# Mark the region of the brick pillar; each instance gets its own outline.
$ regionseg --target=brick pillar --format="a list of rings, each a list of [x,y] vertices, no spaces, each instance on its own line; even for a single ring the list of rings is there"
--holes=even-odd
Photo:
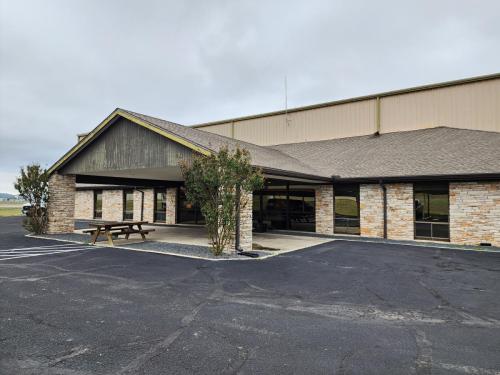
[[[47,233],[51,234],[66,233],[70,233],[74,231],[75,197],[75,175],[61,175],[56,172],[49,177],[49,200],[47,209],[48,217],[48,222]]]
[[[102,220],[107,221],[123,221],[123,190],[103,190],[102,197]]]
[[[334,190],[332,185],[321,185],[316,188],[315,193],[315,213],[316,229],[316,233],[333,235],[334,229]]]
[[[176,223],[177,201],[177,188],[167,188],[166,193],[166,224],[174,224]]]
[[[383,191],[379,184],[362,184],[360,187],[360,235],[370,237],[383,237],[384,232],[383,221]]]
[[[413,188],[413,184],[409,183],[398,183],[396,184],[387,184],[387,235],[388,239],[405,240],[414,240],[414,209]]]

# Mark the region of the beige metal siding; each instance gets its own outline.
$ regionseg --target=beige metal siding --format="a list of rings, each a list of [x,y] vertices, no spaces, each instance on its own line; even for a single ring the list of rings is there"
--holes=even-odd
[[[278,115],[252,119],[235,122],[234,134],[235,138],[260,145],[270,145],[282,143],[291,143],[336,138],[373,133],[375,128],[375,100],[366,100],[366,101],[350,103],[298,112],[292,112],[287,115]]]
[[[420,129],[439,126],[444,126],[467,129],[500,132],[500,79],[447,87],[386,97],[381,98],[381,133]]]
[[[216,134],[228,137],[232,137],[231,123],[223,123],[225,124],[221,124],[211,125],[201,128],[200,129]]]
[[[455,84],[443,87],[436,86],[415,91],[380,94],[381,108],[380,116],[382,133],[420,129],[439,126],[500,132],[500,78]],[[373,96],[365,99],[349,102],[338,103],[326,106],[292,111],[286,116],[281,113],[238,120],[198,127],[200,129],[246,141],[260,145],[268,145],[320,140],[348,137],[371,134],[376,131],[376,98]]]

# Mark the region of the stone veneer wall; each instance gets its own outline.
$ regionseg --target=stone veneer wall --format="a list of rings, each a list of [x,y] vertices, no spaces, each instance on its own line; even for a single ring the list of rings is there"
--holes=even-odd
[[[379,184],[360,184],[360,235],[370,237],[383,237],[384,232],[383,223],[383,191]]]
[[[450,183],[449,187],[450,209],[450,242],[455,243],[477,245],[482,242],[486,242],[490,243],[494,246],[500,246],[500,181],[493,182],[464,182]]]
[[[103,216],[102,220],[119,221],[123,221],[123,190],[118,190],[103,190]],[[93,220],[93,190],[80,190],[76,191],[75,202],[75,218],[80,219]],[[177,192],[176,188],[168,188],[166,194],[167,203],[166,224],[176,224]],[[144,205],[143,220],[153,222],[154,220],[154,189],[141,189],[144,193]],[[138,190],[134,190],[134,202],[133,219],[137,221],[141,220],[142,193]]]
[[[315,213],[316,229],[316,233],[325,234],[333,234],[334,228],[334,190],[332,185],[319,185],[315,190]]]
[[[80,219],[89,220],[93,219],[93,190],[77,190],[75,197],[75,219]]]
[[[123,190],[103,190],[102,197],[102,220],[107,221],[123,221]]]
[[[396,184],[387,184],[387,239],[404,240],[414,240],[414,212],[413,183],[398,183]]]
[[[177,188],[167,188],[166,193],[166,224],[174,224],[176,223],[177,201]]]
[[[75,175],[61,175],[56,172],[51,175],[49,179],[49,190],[50,198],[47,209],[48,217],[48,222],[47,233],[51,234],[62,233],[70,233],[74,231],[75,196]]]

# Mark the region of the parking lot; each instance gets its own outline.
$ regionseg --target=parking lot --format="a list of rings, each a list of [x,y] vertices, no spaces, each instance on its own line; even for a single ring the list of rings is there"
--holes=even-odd
[[[1,218],[0,225],[0,374],[255,374],[500,374],[500,254],[375,243],[335,241],[264,260],[215,262],[119,249],[93,247],[25,237],[18,218]]]

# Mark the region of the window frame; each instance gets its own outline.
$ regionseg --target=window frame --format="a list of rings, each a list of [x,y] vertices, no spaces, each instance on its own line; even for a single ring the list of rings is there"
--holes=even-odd
[[[155,188],[154,191],[154,207],[153,218],[155,223],[165,223],[166,221],[167,201],[167,196],[166,198],[167,193],[166,188]],[[157,213],[162,212],[157,210],[157,201],[158,203],[157,194],[159,193],[163,193],[164,195],[165,210],[163,211],[164,219],[160,221],[157,217]]]
[[[422,240],[439,241],[450,242],[450,194],[449,181],[444,182],[440,181],[432,181],[430,182],[419,182],[413,183],[413,214],[414,236],[414,240]],[[446,186],[447,194],[447,212],[448,222],[437,222],[422,220],[417,220],[417,210],[415,205],[416,195],[422,191],[417,191],[416,187],[419,185],[439,185]],[[433,236],[433,226],[436,225],[447,226],[448,237],[437,237]],[[417,224],[427,224],[430,226],[431,236],[421,236],[417,235]]]
[[[334,195],[333,200],[334,208],[333,206],[334,218],[334,234],[360,236],[361,232],[360,202],[360,183],[351,183],[353,184],[334,185]],[[357,210],[357,215],[356,219],[358,224],[357,226],[349,227],[350,226],[345,227],[341,227],[337,226],[337,196],[354,197],[356,202]],[[343,185],[351,190],[355,190],[356,194],[351,196],[341,194],[337,194],[338,190],[342,190]],[[344,231],[340,228],[357,228],[357,233],[348,233],[347,229]]]
[[[122,192],[123,196],[122,217],[123,221],[133,221],[134,207],[134,189],[124,189]],[[128,193],[132,195],[132,208],[131,212],[127,210],[127,197]],[[126,215],[131,215],[132,216],[128,216]]]
[[[93,219],[96,220],[102,219],[103,207],[103,190],[93,190]],[[98,195],[100,195],[101,207],[99,213],[99,215],[97,215],[96,204]]]

